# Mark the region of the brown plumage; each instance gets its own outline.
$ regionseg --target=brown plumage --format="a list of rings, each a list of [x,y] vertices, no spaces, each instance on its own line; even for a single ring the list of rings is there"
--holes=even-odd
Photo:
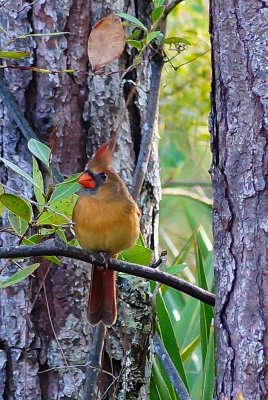
[[[114,142],[112,141],[103,145],[95,154],[86,166],[85,171],[78,181],[83,187],[73,211],[73,216],[74,228],[77,239],[82,248],[93,251],[104,251],[111,257],[115,258],[120,251],[132,247],[135,243],[139,234],[139,217],[140,213],[138,208],[121,179],[111,166]],[[117,317],[115,275],[114,271],[109,270],[103,271],[93,266],[88,307],[88,316],[89,320],[93,325],[101,322],[110,327],[115,321]]]

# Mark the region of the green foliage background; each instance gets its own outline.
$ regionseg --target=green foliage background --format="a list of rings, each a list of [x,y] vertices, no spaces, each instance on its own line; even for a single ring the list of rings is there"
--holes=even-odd
[[[160,101],[160,117],[159,121],[161,174],[163,189],[163,196],[160,209],[160,248],[168,250],[168,265],[174,265],[166,270],[212,291],[213,283],[212,259],[211,207],[210,200],[212,195],[209,172],[211,159],[209,142],[208,119],[210,108],[210,43],[208,29],[208,2],[201,0],[190,0],[180,4],[168,18],[167,36],[179,36],[192,43],[172,61],[174,67],[167,63],[164,68]],[[190,393],[190,398],[194,400],[209,400],[213,398],[214,375],[214,333],[211,325],[213,317],[211,307],[205,305],[172,289],[162,287],[157,298],[158,330],[172,360]],[[154,359],[151,399],[179,399],[158,358]],[[174,56],[174,52],[168,51],[169,58]],[[172,188],[172,195],[166,192]]]
[[[176,72],[168,63],[164,69],[160,105],[160,148],[162,180],[163,187],[170,187],[172,182],[179,182],[178,189],[183,189],[199,195],[201,200],[204,195],[211,197],[210,178],[208,171],[210,164],[210,156],[208,122],[210,107],[209,99],[210,91],[210,47],[208,29],[208,6],[206,1],[200,0],[193,0],[181,3],[168,20],[168,36],[179,36],[184,37],[190,41],[191,45],[172,62],[179,68]],[[166,232],[169,240],[177,247],[183,244],[192,232],[192,228],[202,225],[211,240],[211,227],[210,208],[203,204],[182,196],[164,196],[161,205],[161,230]],[[164,240],[165,235],[161,235],[161,247],[168,248],[172,252],[172,247]],[[208,183],[208,187],[197,185],[188,185],[192,182]]]

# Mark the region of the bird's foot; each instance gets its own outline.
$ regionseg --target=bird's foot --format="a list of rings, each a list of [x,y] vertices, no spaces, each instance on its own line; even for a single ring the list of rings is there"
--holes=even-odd
[[[110,259],[108,255],[106,254],[108,253],[103,252],[99,252],[99,253],[103,258],[103,263],[101,265],[97,265],[97,268],[102,271],[107,271],[109,268],[109,259]]]

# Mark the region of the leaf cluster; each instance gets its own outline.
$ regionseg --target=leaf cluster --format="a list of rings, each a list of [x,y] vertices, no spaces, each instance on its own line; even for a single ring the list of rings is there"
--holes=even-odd
[[[213,398],[215,370],[214,355],[213,311],[211,306],[201,303],[193,298],[187,298],[181,293],[165,286],[158,287],[153,281],[151,285],[153,291],[158,290],[158,294],[156,298],[157,324],[157,330],[177,372],[183,381],[185,386],[189,393],[189,399],[202,400],[208,400]],[[212,252],[205,242],[201,231],[196,230],[191,236],[182,249],[179,256],[174,259],[171,266],[165,269],[169,273],[181,276],[189,274],[189,264],[185,261],[194,250],[198,285],[206,290],[212,290],[213,276],[211,269]],[[165,398],[177,400],[178,394],[171,382],[164,360],[154,357],[153,364],[153,371],[151,383],[151,399],[156,400]]]
[[[56,185],[53,182],[53,171],[51,167],[51,152],[49,147],[35,139],[31,139],[28,143],[28,148],[32,155],[32,176],[13,163],[3,158],[0,159],[5,165],[19,175],[25,180],[32,184],[34,199],[27,198],[21,193],[9,193],[9,189],[0,184],[0,211],[2,216],[6,209],[9,226],[2,229],[8,233],[17,236],[20,244],[31,246],[56,235],[62,239],[65,243],[79,247],[79,245],[72,233],[72,213],[74,205],[78,197],[76,192],[81,188],[77,180],[81,173],[76,174],[66,179],[62,182]],[[120,255],[120,259],[125,261],[139,263],[143,265],[149,264],[152,252],[144,244],[141,237],[135,247],[129,250],[123,251]],[[32,273],[32,265],[20,271],[2,283],[2,287],[20,282]],[[61,265],[59,257],[54,256],[43,257],[58,266]],[[33,264],[35,269],[39,264]]]
[[[126,13],[110,14],[99,21],[93,27],[88,40],[88,54],[92,72],[94,73],[120,56],[124,49],[126,43],[138,51],[133,63],[134,68],[140,63],[141,55],[147,47],[154,43],[157,47],[166,45],[177,54],[184,50],[191,44],[188,39],[181,37],[173,36],[165,38],[161,30],[162,23],[161,22],[166,7],[165,0],[155,0],[153,3],[154,7],[151,13],[151,28],[146,27],[142,21],[134,16]],[[52,37],[62,35],[70,34],[70,32],[53,32],[26,34],[12,37],[7,31],[0,27],[0,31],[8,38],[0,49],[0,58],[10,60],[18,60],[30,57],[31,54],[27,51],[5,50],[16,41],[26,39],[30,37]],[[77,73],[77,70],[57,70],[53,71],[48,69],[29,66],[9,65],[8,68],[26,69],[43,74],[66,73]],[[126,40],[123,26],[130,26],[131,32]],[[171,62],[165,51],[165,62]],[[126,22],[122,24],[118,16]],[[6,68],[6,65],[0,65],[0,68]],[[102,49],[101,53],[99,50],[100,46]]]

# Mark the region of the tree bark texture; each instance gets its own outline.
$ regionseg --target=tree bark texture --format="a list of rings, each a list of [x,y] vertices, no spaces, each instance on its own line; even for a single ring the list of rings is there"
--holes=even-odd
[[[268,247],[268,196],[267,179],[268,157],[267,147],[268,129],[268,104],[267,100],[268,86],[267,72],[268,68],[268,1],[248,0],[239,1],[221,0],[211,2],[212,65],[213,69],[211,125],[212,139],[213,162],[211,171],[214,189],[214,202],[213,223],[215,243],[216,300],[217,368],[216,399],[224,400],[229,399],[263,400],[268,398],[268,372],[267,368],[268,356],[268,276],[267,269]]]
[[[25,50],[31,53],[31,58],[18,61],[19,65],[31,65],[52,70],[77,69],[81,73],[73,74],[42,74],[6,68],[3,80],[15,96],[28,120],[42,141],[50,145],[57,165],[63,175],[67,176],[82,170],[87,159],[101,143],[110,137],[110,133],[120,124],[118,146],[115,156],[115,167],[130,188],[141,139],[141,129],[145,118],[148,90],[150,82],[150,65],[148,61],[125,78],[137,83],[137,90],[127,109],[125,104],[130,86],[122,84],[119,73],[101,76],[88,76],[87,40],[92,25],[107,14],[115,12],[127,12],[139,18],[147,25],[151,2],[96,0],[41,0],[28,3],[20,0],[11,0],[0,6],[0,25],[13,37],[23,34],[68,31],[71,35],[39,37],[30,37],[14,41],[8,49]],[[37,272],[37,277],[0,292],[1,313],[0,336],[0,399],[54,400],[59,399],[83,399],[83,387],[85,366],[94,333],[86,318],[85,308],[88,294],[89,266],[85,263],[63,259],[61,269],[44,262]],[[118,399],[147,399],[150,375],[152,312],[148,284],[141,279],[133,278],[121,278],[119,283],[119,316],[117,324],[109,331],[103,368],[110,370],[118,379],[105,399],[109,399],[115,391]],[[160,196],[159,171],[157,153],[157,142],[155,138],[151,159],[139,203],[142,213],[142,232],[149,247],[155,249],[157,244],[158,205]],[[0,103],[0,154],[31,174],[31,157],[24,139],[4,106]],[[31,187],[16,174],[0,165],[1,181],[28,196],[32,196]],[[106,72],[115,72],[127,68],[133,60],[133,54],[128,49],[119,60],[106,68]],[[2,267],[7,277],[16,270],[12,263],[5,263]],[[1,234],[1,246],[14,243],[14,239]],[[0,33],[0,46],[9,39]]]

